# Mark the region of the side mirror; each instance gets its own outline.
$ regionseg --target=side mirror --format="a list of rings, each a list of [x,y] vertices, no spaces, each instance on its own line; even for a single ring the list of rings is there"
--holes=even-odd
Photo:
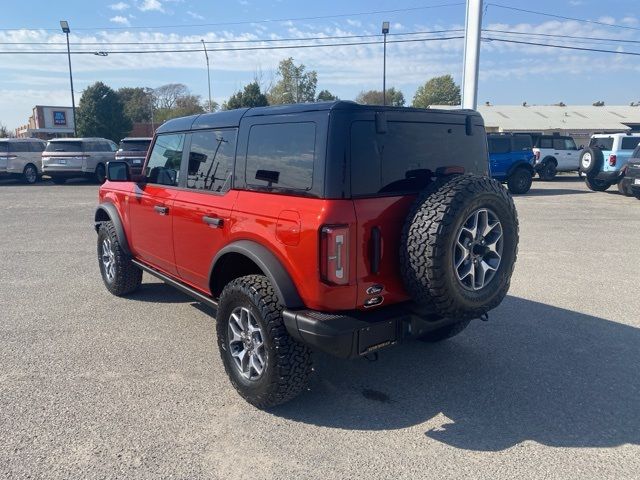
[[[128,163],[123,161],[111,161],[107,163],[106,170],[107,176],[107,180],[113,182],[126,182],[131,181],[131,176]]]

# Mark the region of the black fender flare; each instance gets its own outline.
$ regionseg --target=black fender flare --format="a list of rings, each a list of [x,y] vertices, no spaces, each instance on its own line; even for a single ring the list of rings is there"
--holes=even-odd
[[[232,243],[221,249],[215,256],[209,271],[209,281],[211,281],[217,266],[222,258],[227,254],[232,253],[243,255],[255,263],[264,274],[268,277],[272,284],[276,294],[283,305],[290,309],[303,308],[304,304],[291,277],[277,257],[264,246],[256,242],[248,240],[240,240]]]
[[[124,230],[120,216],[116,207],[113,203],[106,202],[99,205],[96,210],[94,216],[94,226],[97,233],[101,223],[107,220],[112,222],[116,231],[116,236],[117,234],[119,244],[126,255],[131,256],[131,251]]]
[[[512,164],[507,173],[507,177],[510,177],[516,170],[520,168],[524,168],[530,172],[533,177],[534,173],[534,170],[532,166],[528,163],[526,161],[522,160]]]

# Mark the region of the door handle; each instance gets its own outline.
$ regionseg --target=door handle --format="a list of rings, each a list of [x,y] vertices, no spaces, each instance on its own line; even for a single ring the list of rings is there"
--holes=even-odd
[[[169,208],[165,206],[161,205],[156,205],[155,204],[154,209],[158,214],[163,215],[167,215],[169,211]]]
[[[207,216],[206,215],[202,217],[202,221],[206,224],[214,228],[221,228],[223,225],[223,219],[220,218]]]

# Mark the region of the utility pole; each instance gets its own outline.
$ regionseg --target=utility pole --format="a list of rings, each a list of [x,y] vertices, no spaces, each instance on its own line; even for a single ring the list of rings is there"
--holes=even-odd
[[[466,7],[465,40],[463,67],[462,94],[462,108],[477,110],[477,98],[480,46],[481,40],[482,16],[482,0],[467,0]]]
[[[211,111],[212,113],[213,109],[211,94],[211,88],[210,69],[208,53],[206,47],[206,45],[203,39],[201,39],[205,55],[207,67],[208,81],[208,98],[209,102],[208,104],[209,108],[208,109],[210,113]]]
[[[388,21],[384,21],[382,25],[382,33],[384,37],[383,44],[383,102],[383,106],[386,106],[386,57],[387,39],[387,35],[389,32],[390,23]]]
[[[74,129],[74,137],[78,137],[77,136],[76,113],[74,91],[72,73],[72,69],[70,52],[70,48],[69,37],[70,29],[68,21],[60,21],[60,25],[63,31],[66,35],[66,42],[67,46],[68,60],[70,80],[71,95],[72,103],[73,121]]]

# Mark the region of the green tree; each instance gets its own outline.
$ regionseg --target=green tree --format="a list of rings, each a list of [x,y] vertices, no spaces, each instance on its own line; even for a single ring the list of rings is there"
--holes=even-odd
[[[432,78],[423,85],[418,88],[414,96],[412,107],[427,108],[432,105],[460,105],[461,101],[460,92],[460,87],[454,81],[452,76],[448,74],[441,76]]]
[[[328,101],[334,101],[339,100],[339,98],[331,93],[330,91],[325,89],[321,91],[318,95],[316,100],[317,102]]]
[[[266,95],[263,94],[257,81],[255,81],[246,85],[242,91],[239,91],[232,95],[223,105],[223,110],[229,110],[247,107],[260,107],[269,105]]]
[[[371,105],[383,105],[383,92],[377,90],[361,91],[356,98],[356,103]],[[396,90],[394,86],[386,90],[386,104],[390,106],[404,106],[405,100],[403,93],[399,90]]]
[[[123,103],[125,115],[133,122],[150,122],[154,101],[153,94],[153,90],[148,88],[138,87],[123,87],[118,90],[117,93]]]
[[[118,94],[102,82],[96,82],[83,91],[76,113],[77,134],[82,137],[89,137],[93,136],[107,138],[117,142],[131,131],[132,121],[125,115],[123,104]]]
[[[280,104],[314,102],[317,85],[317,72],[313,71],[305,72],[306,68],[304,64],[295,65],[292,57],[280,61],[277,75],[278,80],[267,94],[269,104],[274,105]]]

